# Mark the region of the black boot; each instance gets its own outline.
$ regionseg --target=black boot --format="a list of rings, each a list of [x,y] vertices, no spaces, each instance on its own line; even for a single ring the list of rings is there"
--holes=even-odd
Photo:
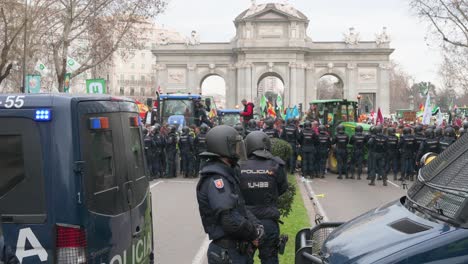
[[[383,181],[383,186],[387,186],[387,180],[385,178]]]
[[[397,174],[394,174],[394,178],[393,178],[395,182],[397,179]]]
[[[361,180],[361,175],[358,175],[357,180]]]
[[[370,180],[372,181],[367,185],[371,186],[375,186],[375,181],[374,180]]]

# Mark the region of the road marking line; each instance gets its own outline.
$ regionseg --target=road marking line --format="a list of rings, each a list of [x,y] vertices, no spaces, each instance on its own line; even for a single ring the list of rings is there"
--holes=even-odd
[[[172,181],[166,181],[169,183],[191,183],[189,184],[198,183],[195,181],[184,181],[178,180],[174,180]]]
[[[192,261],[192,264],[202,264],[205,258],[210,242],[208,236],[205,236],[204,240],[201,245],[195,256]]]
[[[400,186],[396,184],[389,180],[387,182],[398,188],[400,188]]]
[[[151,189],[161,183],[164,183],[164,181],[159,181],[150,185],[150,189]]]
[[[325,211],[322,206],[318,199],[313,199],[313,203],[315,203],[317,208],[319,212],[318,213],[323,217],[323,221],[325,222],[329,222],[328,216],[326,215]],[[305,182],[305,186],[306,188],[309,192],[310,197],[314,198],[316,195],[314,191],[313,190],[312,186],[310,186],[309,182]]]

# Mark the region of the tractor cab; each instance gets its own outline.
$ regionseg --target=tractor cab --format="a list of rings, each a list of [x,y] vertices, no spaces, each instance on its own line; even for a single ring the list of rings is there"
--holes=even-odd
[[[218,124],[221,125],[225,125],[232,126],[232,127],[241,122],[240,110],[236,109],[218,109],[217,113],[218,115]]]
[[[335,133],[336,127],[343,122],[347,122],[356,123],[358,115],[357,114],[358,103],[354,101],[350,101],[345,99],[334,99],[330,100],[315,100],[310,103],[312,111],[314,111],[321,124],[326,125],[331,133],[332,137]]]
[[[195,120],[197,115],[196,112],[202,110],[197,108],[197,102],[202,102],[206,115],[210,118],[214,117],[212,114],[214,105],[211,98],[204,98],[198,94],[161,94],[158,99],[159,117],[159,123],[166,123],[180,127],[194,125],[198,125],[198,120]]]

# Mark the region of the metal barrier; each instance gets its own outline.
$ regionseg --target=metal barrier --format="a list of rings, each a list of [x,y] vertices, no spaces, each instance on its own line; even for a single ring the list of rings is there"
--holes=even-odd
[[[330,222],[328,223],[322,223],[312,228],[306,228],[301,230],[296,234],[295,243],[295,264],[322,264],[323,262],[319,254],[322,246],[324,242],[332,231],[336,228],[343,224],[342,222]]]

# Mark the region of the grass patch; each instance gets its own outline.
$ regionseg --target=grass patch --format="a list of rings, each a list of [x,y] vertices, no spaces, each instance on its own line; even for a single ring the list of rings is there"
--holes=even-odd
[[[298,187],[294,175],[289,175],[288,178],[289,184],[296,185],[296,193],[292,206],[292,210],[288,217],[280,219],[285,223],[282,225],[280,225],[281,234],[286,234],[290,237],[286,247],[284,255],[279,255],[279,262],[282,264],[287,264],[294,263],[295,259],[295,236],[298,231],[306,227],[310,227],[310,221],[301,195],[299,185]],[[258,252],[257,250],[255,259],[255,263],[261,263],[258,257]]]

